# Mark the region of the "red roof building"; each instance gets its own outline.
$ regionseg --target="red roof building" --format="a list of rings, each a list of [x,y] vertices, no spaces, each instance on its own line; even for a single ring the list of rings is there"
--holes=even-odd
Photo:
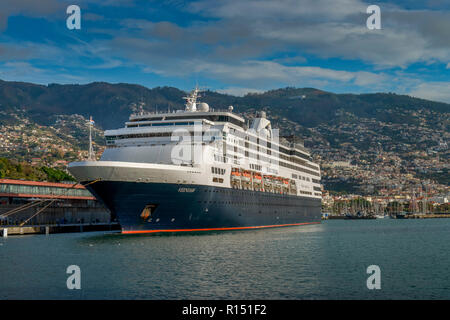
[[[29,198],[40,198],[63,199],[93,200],[95,199],[91,193],[81,185],[76,183],[61,183],[45,182],[31,181],[7,179],[0,179],[0,197]]]

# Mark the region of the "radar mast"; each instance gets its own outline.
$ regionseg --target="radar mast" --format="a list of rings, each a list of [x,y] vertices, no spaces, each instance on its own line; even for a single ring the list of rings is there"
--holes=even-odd
[[[190,96],[184,97],[182,98],[186,100],[186,105],[185,103],[186,108],[185,111],[190,111],[194,112],[197,111],[197,99],[202,96],[198,93],[200,92],[198,86],[196,86],[194,90],[193,89],[189,95]]]

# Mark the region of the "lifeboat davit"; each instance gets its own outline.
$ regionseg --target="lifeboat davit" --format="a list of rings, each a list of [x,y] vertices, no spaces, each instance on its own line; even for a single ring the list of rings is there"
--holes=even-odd
[[[236,168],[232,169],[231,175],[232,179],[236,180],[239,179],[240,179],[241,173],[240,174],[239,169],[234,169]]]
[[[249,182],[251,179],[251,174],[248,172],[244,171],[242,175],[242,180],[245,181]]]

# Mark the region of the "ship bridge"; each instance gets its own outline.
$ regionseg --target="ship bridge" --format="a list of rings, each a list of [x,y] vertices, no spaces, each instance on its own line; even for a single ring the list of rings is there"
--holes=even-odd
[[[126,124],[127,127],[138,127],[148,125],[152,125],[155,123],[169,123],[170,121],[183,120],[208,120],[214,122],[228,122],[243,128],[245,124],[245,119],[233,113],[233,107],[229,106],[227,110],[217,110],[211,109],[207,103],[203,102],[197,102],[197,100],[200,96],[198,87],[196,88],[188,95],[182,99],[186,99],[185,110],[177,110],[172,112],[162,113],[146,113],[142,110],[137,114],[132,114]]]
[[[199,142],[206,147],[202,149],[200,157],[213,158],[209,145],[223,138],[223,133],[232,130],[246,131],[245,118],[233,113],[233,107],[229,106],[227,110],[212,110],[206,102],[196,102],[200,95],[197,87],[186,98],[185,110],[161,113],[146,113],[141,110],[139,113],[131,115],[124,128],[105,131],[107,148],[103,154],[101,160],[110,161],[128,161],[145,163],[172,164],[174,149],[179,145],[181,140],[186,141]]]

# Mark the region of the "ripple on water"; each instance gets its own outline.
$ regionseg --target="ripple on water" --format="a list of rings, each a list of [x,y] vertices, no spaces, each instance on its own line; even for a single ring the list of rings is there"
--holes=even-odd
[[[385,219],[361,221],[326,221],[319,225],[271,229],[191,234],[163,235],[141,235],[133,236],[99,232],[95,233],[42,235],[11,237],[0,240],[1,249],[0,260],[0,299],[24,298],[52,299],[302,299],[450,299],[450,280],[447,276],[449,272],[450,261],[446,245],[450,240],[450,219],[406,220],[400,221]],[[66,288],[66,267],[73,264],[80,266],[82,274],[82,289],[80,293]],[[381,267],[382,290],[368,290],[366,286],[367,276],[366,269],[371,263]]]

